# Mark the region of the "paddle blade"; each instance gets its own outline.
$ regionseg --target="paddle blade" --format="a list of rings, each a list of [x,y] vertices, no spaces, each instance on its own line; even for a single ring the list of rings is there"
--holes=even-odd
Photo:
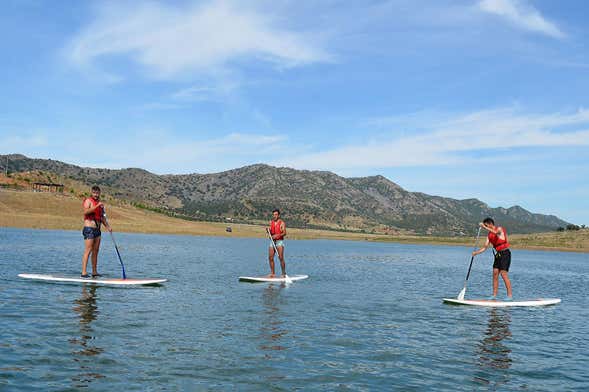
[[[285,283],[289,284],[293,282],[292,279],[289,278],[288,275],[285,275]]]
[[[465,286],[458,295],[457,298],[459,300],[464,300],[465,296],[466,288]]]

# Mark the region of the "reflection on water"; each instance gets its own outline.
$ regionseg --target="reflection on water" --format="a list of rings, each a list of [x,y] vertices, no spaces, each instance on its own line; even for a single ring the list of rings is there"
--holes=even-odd
[[[68,341],[72,344],[78,346],[76,350],[72,351],[74,361],[77,363],[80,369],[80,374],[71,378],[76,383],[75,387],[87,387],[89,383],[97,379],[103,378],[104,376],[92,371],[95,367],[94,361],[96,356],[100,355],[105,350],[93,344],[94,338],[93,333],[92,322],[97,319],[99,313],[96,298],[96,291],[98,287],[93,285],[88,288],[84,284],[80,298],[75,300],[73,310],[79,314],[79,319],[80,337],[74,337]]]
[[[510,358],[511,350],[506,344],[509,339],[512,335],[509,326],[511,322],[511,314],[509,309],[490,308],[489,313],[489,318],[487,327],[484,333],[483,338],[477,347],[476,354],[478,358],[478,366],[481,371],[481,376],[475,377],[476,381],[491,384],[498,386],[506,383],[509,379],[509,369],[512,363],[512,359]]]
[[[264,289],[263,294],[264,315],[262,323],[261,336],[264,343],[260,347],[262,350],[269,351],[265,356],[267,358],[271,358],[271,352],[277,350],[281,351],[286,349],[282,341],[284,337],[288,332],[284,326],[280,316],[280,306],[283,300],[281,296],[281,291],[285,288],[285,284],[283,283],[279,285],[270,284]]]

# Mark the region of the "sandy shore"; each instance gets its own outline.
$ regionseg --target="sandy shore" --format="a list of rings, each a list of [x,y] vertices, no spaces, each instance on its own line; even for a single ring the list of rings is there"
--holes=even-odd
[[[15,191],[0,189],[0,227],[10,227],[44,229],[80,230],[82,225],[81,200],[71,196],[59,194]],[[195,235],[261,238],[265,237],[264,225],[258,225],[188,221],[129,206],[107,205],[107,215],[114,230],[122,232]],[[425,244],[467,246],[473,246],[473,237],[444,237],[372,234],[306,229],[288,228],[288,239],[327,239],[390,242],[417,244]],[[559,232],[509,236],[513,249],[529,249],[561,251],[589,252],[589,229],[572,232]],[[226,231],[227,226],[231,226],[231,232]]]

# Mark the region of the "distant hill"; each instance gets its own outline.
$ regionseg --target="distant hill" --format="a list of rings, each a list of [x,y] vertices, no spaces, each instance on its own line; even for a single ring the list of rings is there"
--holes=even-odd
[[[552,231],[559,227],[565,227],[568,223],[552,215],[534,214],[518,206],[507,208],[492,208],[477,199],[458,200],[408,191],[383,176],[345,178],[326,171],[309,171],[258,164],[213,174],[158,175],[136,168],[118,170],[85,168],[53,160],[31,159],[21,155],[9,155],[9,172],[35,172],[52,173],[79,183],[100,185],[110,196],[186,218],[217,221],[229,218],[241,222],[256,222],[267,220],[272,209],[278,207],[290,226],[356,231],[450,235],[472,235],[477,223],[489,215],[514,233],[527,233]],[[0,162],[6,162],[6,156],[0,156]]]

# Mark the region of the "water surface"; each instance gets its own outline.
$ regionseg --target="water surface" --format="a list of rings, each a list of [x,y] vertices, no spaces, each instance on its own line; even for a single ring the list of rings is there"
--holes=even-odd
[[[485,390],[528,391],[589,390],[586,367],[589,362],[587,294],[589,266],[587,254],[514,250],[511,274],[515,298],[558,297],[564,301],[559,305],[542,308],[491,309],[443,305],[441,299],[459,294],[470,258],[470,248],[423,245],[389,244],[346,241],[288,241],[286,245],[287,266],[290,274],[308,274],[311,278],[288,285],[239,283],[237,276],[267,273],[267,240],[160,235],[117,234],[117,240],[129,277],[166,277],[170,281],[160,287],[126,288],[35,282],[19,279],[16,275],[21,272],[79,274],[83,243],[79,232],[0,228],[0,390],[77,390],[87,386],[91,391],[276,390],[437,390],[460,391]],[[491,253],[475,258],[466,298],[489,296],[491,289]],[[110,239],[104,236],[99,267],[102,274],[120,276],[120,268]]]

